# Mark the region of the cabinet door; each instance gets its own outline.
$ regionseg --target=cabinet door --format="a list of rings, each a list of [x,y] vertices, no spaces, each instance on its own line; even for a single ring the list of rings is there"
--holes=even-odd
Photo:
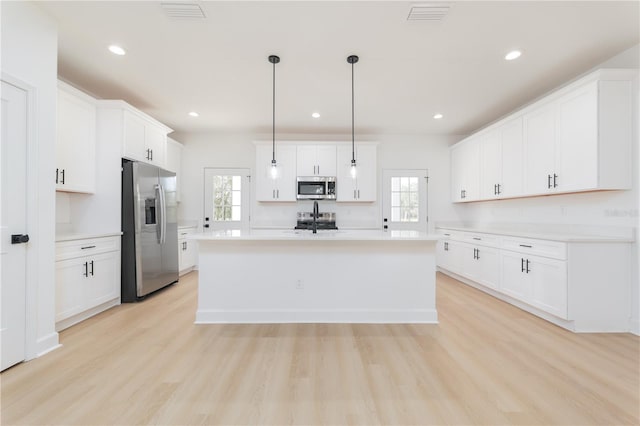
[[[523,123],[525,142],[525,185],[527,194],[533,195],[554,192],[553,181],[553,176],[555,172],[555,148],[556,128],[555,123],[556,111],[555,102],[544,106],[523,116]]]
[[[194,267],[197,263],[197,242],[192,240],[185,240],[185,250],[183,254],[184,256],[184,267],[189,268]]]
[[[356,147],[357,149],[357,155],[356,159],[357,163],[356,193],[357,197],[356,201],[365,202],[371,202],[376,201],[377,195],[377,147],[373,145],[361,145]]]
[[[151,123],[146,123],[145,134],[145,154],[148,150],[148,162],[164,168],[166,163],[166,151],[167,137],[165,131],[161,128],[159,128]]]
[[[316,145],[298,145],[297,148],[297,176],[313,176],[318,175],[317,170],[317,149]]]
[[[258,145],[256,148],[256,201],[284,201],[291,202],[296,201],[296,146],[288,145],[277,147],[276,153],[277,169],[278,173],[275,179],[271,176],[272,146],[268,145]]]
[[[593,189],[598,188],[598,83],[594,82],[558,100],[557,105],[557,140],[556,144],[557,176],[558,191],[569,191]]]
[[[317,145],[317,174],[321,176],[336,176],[337,169],[336,154],[336,145]]]
[[[92,256],[92,257],[86,260],[89,262],[88,269],[89,275],[88,279],[84,281],[86,302],[85,309],[89,309],[114,299],[120,297],[120,251],[115,252],[110,252]]]
[[[460,249],[462,260],[462,268],[461,275],[466,277],[473,281],[480,282],[481,267],[480,263],[478,259],[476,259],[476,253],[477,247],[467,244],[460,244]]]
[[[499,128],[488,133],[478,141],[481,145],[480,160],[480,165],[481,175],[480,182],[481,186],[480,191],[480,199],[492,199],[499,198],[498,189],[499,183],[502,188],[502,143],[501,136],[502,130]]]
[[[567,290],[568,282],[566,261],[530,256],[525,260],[529,260],[528,269],[528,274],[532,280],[532,293],[529,303],[535,307],[564,319],[568,319]]]
[[[296,146],[290,145],[280,146],[277,152],[277,159],[279,171],[276,181],[276,193],[277,197],[276,201],[287,202],[295,202],[297,193],[296,174]]]
[[[258,145],[256,148],[256,167],[255,171],[256,181],[256,201],[276,201],[276,180],[272,178],[271,173],[272,147],[265,145]]]
[[[476,261],[479,263],[478,282],[488,287],[495,289],[499,289],[500,285],[501,265],[500,252],[498,249],[487,247],[477,247],[476,257],[477,257]]]
[[[450,241],[448,239],[438,240],[437,246],[436,259],[437,266],[451,271],[450,265],[449,246]]]
[[[145,128],[146,124],[144,120],[128,111],[124,111],[124,125],[123,156],[133,160],[144,161],[148,161],[146,149],[145,134]]]
[[[56,322],[70,317],[83,311],[85,307],[85,284],[88,279],[86,275],[88,272],[86,264],[89,261],[85,258],[76,258],[63,261],[56,262]]]
[[[523,195],[524,191],[523,183],[524,169],[523,121],[521,116],[515,119],[506,123],[500,128],[501,138],[501,146],[502,164],[501,162],[502,177],[499,189],[499,198],[508,197],[514,197]]]
[[[531,275],[526,273],[526,266],[524,256],[516,252],[502,251],[501,257],[502,259],[502,273],[500,287],[502,292],[516,299],[529,303],[531,298],[532,290]]]
[[[357,184],[356,179],[352,178],[350,173],[351,159],[352,155],[351,146],[343,145],[339,145],[337,148],[337,172],[336,174],[337,178],[336,187],[337,194],[336,201],[341,202],[350,202],[357,201]]]
[[[452,197],[454,201],[472,201],[480,199],[480,143],[478,139],[469,139],[462,144],[457,146],[451,150],[452,172],[452,184],[453,192]]]
[[[460,145],[455,147],[450,150],[451,172],[451,196],[452,202],[458,202],[463,201],[462,193],[465,176],[464,165],[464,151]]]
[[[58,105],[56,144],[56,165],[57,171],[56,190],[74,192],[94,193],[96,176],[95,148],[96,142],[96,106],[88,102],[62,90],[58,90]]]

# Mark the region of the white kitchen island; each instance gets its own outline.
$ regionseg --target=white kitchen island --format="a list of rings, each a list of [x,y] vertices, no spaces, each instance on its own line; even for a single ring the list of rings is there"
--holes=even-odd
[[[280,230],[234,230],[194,235],[190,238],[198,241],[199,261],[198,307],[196,314],[196,323],[415,323],[437,323],[437,313],[435,301],[435,255],[438,236],[414,231],[320,231],[316,234],[306,231]]]

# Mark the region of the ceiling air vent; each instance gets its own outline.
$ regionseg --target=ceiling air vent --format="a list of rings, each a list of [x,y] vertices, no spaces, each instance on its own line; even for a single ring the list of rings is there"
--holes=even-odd
[[[201,7],[197,4],[191,3],[161,3],[162,7],[169,18],[178,19],[203,19],[207,17]]]
[[[450,5],[446,3],[435,3],[431,4],[421,4],[412,6],[409,12],[407,19],[409,21],[422,21],[437,22],[443,20],[450,10]]]

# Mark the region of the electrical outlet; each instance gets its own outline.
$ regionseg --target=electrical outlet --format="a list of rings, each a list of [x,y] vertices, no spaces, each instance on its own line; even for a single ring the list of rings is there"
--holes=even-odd
[[[296,285],[296,289],[304,289],[304,285],[302,280],[298,279],[300,280],[297,280]]]

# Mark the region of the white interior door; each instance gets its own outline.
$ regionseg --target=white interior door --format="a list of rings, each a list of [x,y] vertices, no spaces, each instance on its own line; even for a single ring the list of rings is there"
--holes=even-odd
[[[241,229],[249,229],[250,213],[250,169],[234,169],[204,168],[204,226],[210,230]]]
[[[428,191],[427,187],[428,179],[428,170],[416,169],[402,169],[398,170],[384,169],[383,174],[383,194],[382,198],[383,214],[383,228],[394,230],[417,230],[427,232],[428,228],[428,204],[427,199]]]
[[[0,127],[1,138],[0,161],[0,183],[1,187],[0,208],[0,273],[1,277],[0,308],[1,325],[0,340],[0,371],[25,360],[26,334],[26,258],[27,242],[12,244],[12,235],[27,235],[26,210],[27,113],[27,92],[2,80],[1,90]]]

